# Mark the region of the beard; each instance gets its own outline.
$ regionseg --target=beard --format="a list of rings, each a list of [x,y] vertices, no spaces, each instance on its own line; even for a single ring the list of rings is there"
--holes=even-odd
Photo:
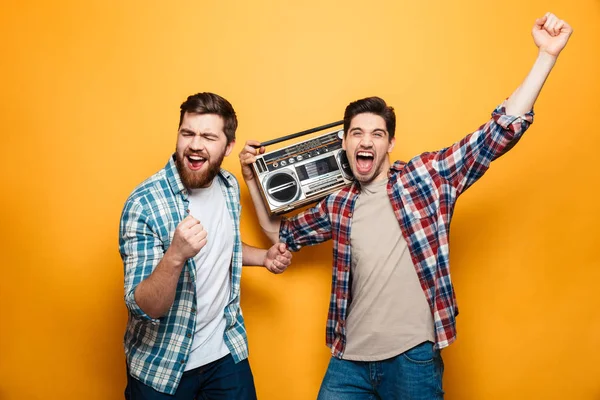
[[[205,171],[202,167],[199,171],[193,171],[189,170],[185,163],[186,162],[185,158],[189,155],[194,154],[187,152],[182,156],[176,151],[176,166],[183,185],[188,189],[197,189],[207,187],[213,180],[219,172],[223,160],[226,152],[221,153],[215,161],[212,161],[210,157],[207,155],[205,163],[207,164],[207,168]]]

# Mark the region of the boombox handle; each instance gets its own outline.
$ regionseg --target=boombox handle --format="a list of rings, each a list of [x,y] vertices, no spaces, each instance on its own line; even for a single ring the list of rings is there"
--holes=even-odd
[[[298,137],[306,135],[312,133],[330,128],[335,126],[342,125],[344,121],[342,120],[335,122],[303,131],[288,135],[279,138],[266,141],[261,143],[260,146],[266,146],[278,143]]]

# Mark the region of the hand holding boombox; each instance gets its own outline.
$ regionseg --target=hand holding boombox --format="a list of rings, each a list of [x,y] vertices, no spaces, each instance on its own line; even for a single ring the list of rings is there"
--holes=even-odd
[[[258,155],[254,155],[247,151],[245,156],[243,151],[240,156],[245,179],[252,178],[246,174],[252,173],[257,180],[258,186],[267,209],[271,215],[277,215],[289,212],[306,205],[317,202],[331,193],[351,183],[354,179],[342,147],[343,130],[339,129],[322,134],[292,145],[269,152],[265,152],[265,146],[271,145],[341,125],[343,120],[261,143],[257,142],[248,142],[246,146],[253,146],[259,148]],[[248,168],[244,167],[249,164],[243,162],[242,157],[250,157],[255,161]]]

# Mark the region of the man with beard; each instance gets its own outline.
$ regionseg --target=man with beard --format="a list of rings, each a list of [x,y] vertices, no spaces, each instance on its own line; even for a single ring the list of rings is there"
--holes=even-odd
[[[449,226],[457,197],[485,173],[491,162],[513,147],[533,121],[533,106],[545,81],[572,32],[568,24],[550,13],[536,21],[533,30],[534,41],[539,49],[538,57],[525,81],[503,104],[496,108],[488,122],[456,144],[440,151],[421,154],[407,162],[397,161],[392,166],[388,156],[395,144],[395,112],[381,98],[371,97],[350,103],[345,111],[343,145],[355,178],[352,185],[326,197],[314,207],[288,219],[270,218],[249,165],[255,161],[257,141],[248,141],[240,156],[244,178],[251,194],[263,231],[273,242],[284,241],[292,251],[332,239],[334,255],[331,299],[327,327],[327,343],[333,354],[319,393],[319,400],[389,399],[426,400],[443,398],[442,382],[443,366],[440,350],[450,345],[456,338],[455,318],[458,314],[449,269]]]
[[[275,274],[283,272],[291,262],[291,254],[282,243],[273,245],[268,251],[245,245],[240,238],[240,195],[238,183],[234,176],[220,168],[223,158],[230,153],[234,145],[237,120],[234,109],[227,100],[213,93],[200,93],[189,97],[181,106],[176,152],[164,168],[137,187],[127,200],[121,217],[119,245],[125,271],[125,300],[129,315],[124,342],[127,362],[128,380],[125,396],[128,400],[149,399],[257,399],[249,362],[246,332],[240,306],[241,265],[262,265]]]

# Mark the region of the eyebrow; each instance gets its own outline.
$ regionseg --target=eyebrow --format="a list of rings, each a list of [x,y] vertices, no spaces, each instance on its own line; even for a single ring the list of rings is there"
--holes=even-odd
[[[383,129],[377,128],[370,132],[372,133],[377,132],[381,132],[387,134],[387,131]],[[350,129],[350,132],[359,131],[363,131],[362,128],[358,127],[357,127]]]
[[[190,129],[186,128],[180,128],[179,131],[181,133],[187,133],[191,134],[196,135],[196,132]],[[218,137],[218,134],[211,132],[200,132],[199,134],[203,136],[211,136]]]

